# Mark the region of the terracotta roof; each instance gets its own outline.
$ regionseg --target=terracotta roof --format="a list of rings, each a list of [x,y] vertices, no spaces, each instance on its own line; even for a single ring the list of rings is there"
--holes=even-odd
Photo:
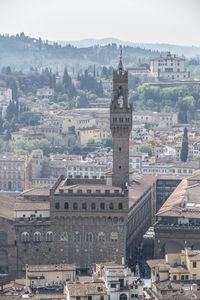
[[[75,271],[76,269],[75,265],[73,264],[54,264],[52,265],[29,265],[28,268],[28,272],[37,272],[54,271],[61,271],[65,270],[70,271]]]
[[[190,218],[200,218],[200,201],[198,196],[200,191],[200,184],[199,179],[200,181],[199,171],[197,171],[195,175],[184,179],[181,182],[167,200],[160,209],[157,214],[157,216],[171,216],[178,217],[182,216]]]
[[[19,203],[15,203],[15,205],[14,210],[17,211],[24,211],[35,210],[33,211],[38,210],[49,210],[50,208],[50,203],[48,202],[39,202],[41,203],[37,202],[17,202]]]
[[[0,208],[1,206],[0,213],[0,217],[13,220],[14,218],[14,208],[16,201],[21,201],[13,197],[9,196],[4,192],[0,192]]]
[[[19,195],[23,196],[49,196],[50,194],[50,190],[47,188],[34,188],[36,189],[31,189],[23,192]]]
[[[165,259],[154,259],[152,260],[147,260],[147,264],[148,264],[150,268],[153,268],[157,266],[162,264],[163,266],[165,264],[166,266],[166,262]]]
[[[177,283],[167,280],[168,281],[164,281],[157,283],[155,283],[155,284],[157,288],[158,289],[162,291],[165,290],[165,291],[174,290],[172,291],[179,290],[181,287],[181,283]]]
[[[189,274],[190,272],[186,269],[181,266],[176,266],[178,267],[170,267],[170,272],[173,273],[184,273]]]
[[[105,283],[99,283],[101,282],[95,283],[84,283],[76,282],[72,283],[70,282],[66,284],[66,286],[69,292],[70,297],[85,297],[89,295],[103,295],[107,292],[106,291]]]
[[[137,201],[144,193],[146,191],[151,187],[153,182],[153,178],[152,175],[137,175],[135,176],[134,176],[133,180],[129,189],[129,208],[131,208],[134,203],[137,202]]]
[[[189,255],[190,261],[199,261],[200,259],[200,253],[195,254],[197,255]]]

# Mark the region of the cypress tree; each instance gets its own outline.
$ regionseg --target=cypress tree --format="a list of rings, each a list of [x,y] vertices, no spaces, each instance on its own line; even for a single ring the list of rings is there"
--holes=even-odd
[[[182,143],[181,155],[180,157],[182,162],[186,162],[187,161],[188,153],[188,132],[187,128],[184,128],[184,133]]]

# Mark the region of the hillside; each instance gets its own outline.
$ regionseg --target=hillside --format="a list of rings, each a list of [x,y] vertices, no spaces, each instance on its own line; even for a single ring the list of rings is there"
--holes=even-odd
[[[116,65],[118,62],[119,52],[119,48],[116,43],[109,44],[101,46],[92,46],[85,48],[79,48],[70,44],[62,45],[56,42],[50,42],[26,36],[22,32],[20,35],[12,36],[8,36],[0,35],[0,68],[8,65],[14,70],[20,70],[27,73],[32,68],[37,68],[39,71],[47,67],[52,69],[52,71],[63,71],[64,66],[67,65],[69,71],[78,72],[95,64],[97,68],[103,65]],[[139,47],[127,46],[123,46],[123,60],[126,65],[134,65],[144,63],[148,63],[150,58],[160,55],[160,52],[143,49]]]
[[[169,51],[175,54],[179,55],[183,55],[187,57],[192,57],[200,55],[200,47],[193,46],[175,45],[171,44],[155,43],[141,43],[128,41],[124,41],[116,38],[93,39],[92,39],[85,39],[77,41],[69,41],[65,42],[63,41],[59,41],[57,42],[63,45],[68,44],[70,44],[77,47],[89,47],[97,45],[104,46],[108,44],[114,43],[118,45],[128,46],[133,47],[139,47],[143,49],[147,49],[153,51],[157,51],[164,52]]]

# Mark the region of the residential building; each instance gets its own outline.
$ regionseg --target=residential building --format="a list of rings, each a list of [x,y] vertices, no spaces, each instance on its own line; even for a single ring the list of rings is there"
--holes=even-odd
[[[92,177],[100,178],[105,175],[105,172],[107,168],[107,165],[103,164],[97,163],[94,161],[69,161],[66,166],[66,173],[67,177],[74,177],[78,176],[88,178],[94,178]]]
[[[6,102],[8,105],[9,103],[12,99],[12,89],[3,87],[0,87],[0,103],[2,102]]]
[[[50,88],[46,87],[44,88],[37,89],[37,90],[36,94],[38,98],[52,98],[54,93],[54,90]]]
[[[1,190],[10,191],[14,191],[16,190],[21,191],[24,189],[25,171],[25,166],[26,156],[17,154],[11,152],[7,152],[5,153],[1,153],[0,156],[0,188]]]
[[[65,285],[66,281],[74,281],[76,277],[76,269],[75,265],[71,264],[50,264],[46,265],[27,265],[26,270],[26,278],[31,289],[41,289],[41,288],[57,286],[61,285]]]
[[[150,124],[154,124],[159,128],[168,128],[178,124],[178,113],[169,113],[157,112],[153,112],[147,111],[149,112],[134,112],[133,115],[133,122],[141,122]]]
[[[78,138],[81,145],[85,145],[92,140],[97,141],[105,141],[110,137],[110,133],[109,130],[104,130],[96,127],[92,127],[90,128],[86,128],[78,129],[77,132]]]
[[[97,99],[93,99],[89,100],[89,107],[94,107],[105,108],[110,106],[111,99],[109,98],[95,98]]]
[[[140,299],[144,299],[143,290],[143,283],[141,279],[135,276],[134,275],[129,268],[128,268],[123,265],[122,265],[103,264],[99,266],[102,268],[102,278],[105,283],[108,295],[110,300],[119,300],[117,299],[123,300]]]
[[[166,254],[164,259],[156,259],[147,261],[148,264],[151,270],[151,281],[152,289],[157,295],[162,297],[162,300],[166,296],[171,297],[175,296],[175,292],[180,295],[181,289],[183,296],[191,293],[195,293],[199,287],[200,273],[199,269],[200,263],[200,251],[190,249],[186,247],[185,249],[179,252],[172,254]],[[193,299],[189,297],[188,299]]]

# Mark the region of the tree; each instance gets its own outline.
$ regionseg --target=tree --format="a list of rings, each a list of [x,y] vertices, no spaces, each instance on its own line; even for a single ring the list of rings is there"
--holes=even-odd
[[[180,157],[182,162],[186,162],[187,161],[188,153],[188,132],[187,128],[184,128],[184,132],[182,144],[181,155]]]
[[[151,156],[151,146],[148,144],[143,144],[141,145],[137,148],[138,153],[139,152],[148,153],[149,156]]]

